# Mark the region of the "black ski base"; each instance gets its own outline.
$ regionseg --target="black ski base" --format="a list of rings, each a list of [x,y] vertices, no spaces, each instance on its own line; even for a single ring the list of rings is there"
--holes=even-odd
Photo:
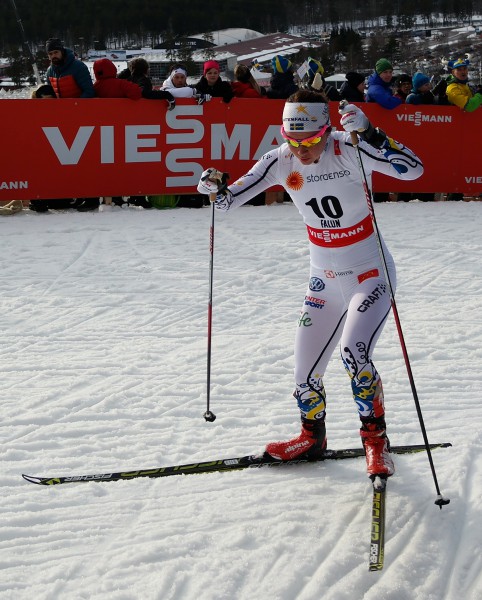
[[[54,485],[85,482],[101,482],[125,480],[130,480],[138,478],[157,478],[178,475],[201,474],[215,472],[233,471],[251,468],[272,467],[320,462],[326,460],[336,460],[349,459],[364,456],[364,448],[353,448],[355,449],[327,450],[321,458],[314,460],[297,460],[283,461],[275,460],[268,455],[249,455],[240,457],[179,465],[140,470],[111,472],[96,474],[49,477],[32,476],[23,474],[22,477],[28,482],[40,485]],[[391,446],[391,452],[397,454],[408,454],[426,451],[425,445],[409,445],[407,446]],[[451,447],[452,443],[436,443],[430,445],[430,449]]]

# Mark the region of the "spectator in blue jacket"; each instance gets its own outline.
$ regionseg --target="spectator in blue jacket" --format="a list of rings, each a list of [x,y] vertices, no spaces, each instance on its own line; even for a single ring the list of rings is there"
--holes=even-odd
[[[92,78],[86,65],[81,61],[75,58],[73,51],[64,47],[60,39],[56,38],[50,38],[46,43],[46,51],[51,64],[47,70],[46,75],[49,83],[53,87],[58,98],[93,98],[95,95]]]
[[[393,74],[393,68],[390,62],[386,58],[382,58],[375,64],[375,72],[368,78],[368,88],[366,98],[366,102],[375,102],[387,109],[393,109],[402,104],[402,100],[394,96],[392,92],[391,85]]]
[[[422,105],[430,105],[436,103],[435,97],[431,90],[431,85],[429,77],[420,72],[416,72],[412,79],[412,92],[407,96],[406,101],[407,104]]]

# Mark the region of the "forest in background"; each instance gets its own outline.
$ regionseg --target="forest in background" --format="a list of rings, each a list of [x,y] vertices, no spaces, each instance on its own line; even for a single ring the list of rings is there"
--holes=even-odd
[[[310,33],[316,33],[315,28],[322,24],[327,31],[338,27],[360,29],[381,25],[397,29],[409,29],[415,25],[415,16],[420,16],[427,27],[433,26],[433,15],[439,14],[447,24],[459,23],[469,24],[473,16],[482,14],[482,0],[369,0],[361,6],[358,0],[177,0],[86,0],[79,2],[69,0],[0,0],[0,55],[4,56],[21,46],[22,38],[12,5],[16,5],[28,42],[34,50],[41,48],[48,37],[60,37],[67,46],[73,46],[81,40],[86,48],[153,46],[173,36],[185,36],[234,27],[253,29],[265,34],[297,27]]]

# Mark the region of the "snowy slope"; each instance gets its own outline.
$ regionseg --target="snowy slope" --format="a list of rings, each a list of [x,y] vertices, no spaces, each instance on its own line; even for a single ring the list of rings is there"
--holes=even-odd
[[[303,466],[163,479],[45,488],[23,482],[21,473],[40,475],[76,474],[151,467],[256,452],[267,442],[298,433],[299,421],[292,393],[293,339],[308,275],[307,235],[294,206],[244,207],[228,215],[216,215],[212,388],[211,403],[218,420],[205,423],[206,351],[210,211],[181,209],[172,211],[136,210],[91,213],[23,214],[0,219],[1,363],[2,367],[0,599],[219,600],[481,600],[482,447],[480,390],[482,386],[481,245],[482,202],[411,203],[376,205],[380,226],[398,264],[399,284],[397,302],[430,441],[451,441],[454,447],[433,452],[441,490],[452,502],[441,511],[433,504],[436,495],[426,455],[396,456],[397,472],[388,487],[385,568],[381,573],[368,573],[371,491],[362,459]],[[389,319],[374,358],[384,381],[391,443],[423,443],[393,319]],[[325,377],[329,403],[328,440],[331,448],[359,446],[358,421],[347,377],[336,354]]]

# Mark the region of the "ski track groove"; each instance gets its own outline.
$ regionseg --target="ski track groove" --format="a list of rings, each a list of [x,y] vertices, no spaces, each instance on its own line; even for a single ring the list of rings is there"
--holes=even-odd
[[[368,556],[370,527],[369,512],[365,509],[371,501],[371,485],[368,496],[358,498],[359,503],[345,512],[342,519],[337,510],[334,518],[337,520],[336,531],[336,542],[326,552],[326,546],[323,542],[315,553],[314,569],[308,580],[296,593],[296,600],[317,600],[321,591],[315,592],[311,589],[315,586],[317,582],[321,582],[320,587],[327,590],[337,582],[338,578],[330,567],[338,562],[338,556],[345,554],[339,550],[357,544],[353,538],[354,531],[358,531],[362,534],[358,542],[359,552],[354,552],[347,562],[352,566],[345,564],[347,578],[358,570],[361,562],[368,564]]]
[[[56,287],[58,282],[64,277],[65,273],[71,269],[75,265],[86,255],[91,245],[96,234],[92,233],[89,238],[85,240],[82,248],[75,257],[71,260],[69,264],[63,268],[59,274],[50,283],[39,296],[40,299],[44,297],[48,294],[52,292]]]
[[[447,591],[445,600],[452,600],[452,598],[464,598],[464,600],[480,600],[482,596],[482,557],[479,542],[480,537],[475,533],[482,522],[482,511],[480,507],[481,499],[478,495],[476,489],[480,486],[482,479],[482,472],[478,458],[481,454],[480,441],[477,446],[471,445],[460,459],[467,470],[467,476],[464,481],[464,486],[460,498],[454,499],[455,503],[464,498],[463,505],[459,508],[463,513],[463,526],[457,528],[458,541],[457,546],[453,551],[454,558],[444,586]],[[472,516],[472,522],[468,522],[468,506],[477,507],[476,511],[478,518]],[[471,564],[467,564],[467,556],[468,552],[472,557]]]

